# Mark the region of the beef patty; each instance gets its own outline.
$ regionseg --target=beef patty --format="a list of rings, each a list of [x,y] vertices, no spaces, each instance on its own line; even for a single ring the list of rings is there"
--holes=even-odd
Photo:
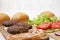
[[[15,25],[8,27],[7,32],[11,33],[12,34],[23,33],[25,33],[29,31],[29,29],[32,29],[32,26],[29,24],[25,22],[19,22],[21,23],[16,23]]]

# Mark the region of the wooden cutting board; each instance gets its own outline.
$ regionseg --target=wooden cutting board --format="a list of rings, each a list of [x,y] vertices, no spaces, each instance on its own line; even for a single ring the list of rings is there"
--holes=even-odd
[[[52,33],[47,33],[48,35],[49,36],[55,39],[56,40],[60,40],[60,36],[56,36],[55,34],[56,32]],[[60,31],[59,30],[59,32],[60,32]]]

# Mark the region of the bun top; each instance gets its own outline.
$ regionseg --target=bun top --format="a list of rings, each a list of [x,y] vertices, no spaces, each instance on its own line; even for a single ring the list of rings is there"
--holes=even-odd
[[[18,12],[16,13],[12,16],[12,20],[19,22],[26,21],[29,19],[29,16],[26,14],[22,12]]]
[[[53,12],[49,11],[45,11],[40,14],[48,15],[46,16],[51,17],[55,16]]]
[[[0,25],[3,21],[10,20],[10,18],[7,14],[3,13],[0,12]]]

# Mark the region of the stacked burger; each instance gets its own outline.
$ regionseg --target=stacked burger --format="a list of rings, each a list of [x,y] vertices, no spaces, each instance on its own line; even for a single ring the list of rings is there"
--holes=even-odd
[[[6,40],[49,40],[48,36],[47,35],[47,34],[42,31],[37,29],[37,28],[32,26],[32,25],[28,23],[29,17],[28,15],[22,12],[19,12],[15,14],[11,17],[13,18],[11,18],[7,15],[3,13],[0,13],[0,17],[1,15],[0,19],[0,23],[1,25],[0,30],[2,33],[6,38]]]
[[[37,18],[32,19],[34,20],[29,20],[28,23],[36,26],[37,29],[41,29],[45,31],[43,32],[49,33],[53,33],[59,31],[60,31],[60,21],[58,17],[52,12],[48,11],[45,11],[43,12],[37,16]]]

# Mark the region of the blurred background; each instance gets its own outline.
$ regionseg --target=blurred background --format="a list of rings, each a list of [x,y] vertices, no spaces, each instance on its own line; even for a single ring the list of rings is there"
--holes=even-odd
[[[8,14],[10,16],[12,16],[14,13],[19,12],[23,12],[27,13],[30,17],[31,18],[32,18],[39,14],[43,11],[48,11],[46,10],[51,11],[55,13],[55,15],[60,16],[60,0],[0,0],[0,12],[4,12]],[[0,40],[5,40],[1,37],[3,37],[0,33]]]
[[[32,19],[32,14],[34,18],[35,16],[43,11],[44,11],[48,10],[53,12],[58,16],[60,16],[59,13],[60,15],[60,7],[59,9],[60,5],[60,0],[0,0],[0,12],[4,12],[11,16],[13,14],[16,12],[26,12]]]

